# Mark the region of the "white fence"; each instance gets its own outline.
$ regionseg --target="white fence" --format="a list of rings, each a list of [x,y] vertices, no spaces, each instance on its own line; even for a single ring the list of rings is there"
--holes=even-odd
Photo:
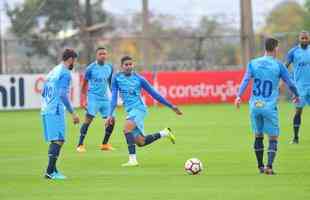
[[[7,110],[32,109],[40,108],[41,104],[41,100],[40,96],[43,85],[44,79],[44,74],[36,74],[30,75],[23,74],[19,75],[0,75],[0,111]],[[80,105],[80,83],[79,85],[80,78],[78,73],[72,73],[72,84],[71,93],[70,97],[72,101],[74,106],[77,107]]]

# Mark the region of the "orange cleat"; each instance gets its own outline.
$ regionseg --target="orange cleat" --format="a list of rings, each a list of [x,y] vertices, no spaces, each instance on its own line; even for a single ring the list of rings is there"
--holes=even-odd
[[[112,146],[111,144],[101,144],[100,147],[101,150],[104,151],[110,151],[115,150]]]
[[[276,174],[273,170],[272,168],[267,167],[265,170],[265,174],[268,175],[276,175]]]
[[[82,153],[86,152],[86,150],[85,145],[79,145],[76,150],[78,151],[76,152]]]

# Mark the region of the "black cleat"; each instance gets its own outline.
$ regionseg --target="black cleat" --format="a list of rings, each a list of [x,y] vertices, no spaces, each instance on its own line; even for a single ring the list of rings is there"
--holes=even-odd
[[[298,138],[294,138],[290,143],[291,144],[299,144],[299,139]]]
[[[263,166],[259,167],[258,168],[260,174],[264,174],[265,172],[265,167]]]

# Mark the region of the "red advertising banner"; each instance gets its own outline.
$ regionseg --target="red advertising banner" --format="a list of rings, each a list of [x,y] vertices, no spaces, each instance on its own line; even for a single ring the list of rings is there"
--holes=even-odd
[[[151,72],[144,72],[140,74],[147,79],[164,97],[174,104],[196,104],[219,103],[232,103],[239,88],[244,72],[243,70],[237,70],[235,71],[211,71],[189,72],[159,72],[155,74]],[[147,105],[152,105],[158,103],[143,91],[144,99]],[[243,101],[247,101],[249,99],[250,93],[249,87],[243,96]],[[85,97],[81,96],[80,100],[81,106],[85,101]],[[80,76],[80,84],[82,81],[83,76]]]
[[[141,73],[145,78],[150,81],[159,92],[170,101],[175,104],[195,104],[218,103],[232,103],[239,88],[244,72],[242,69],[237,71],[213,71],[191,72],[158,72],[155,76],[151,73]],[[155,102],[147,95],[145,95],[145,101],[149,106]],[[246,92],[243,96],[243,101],[248,100],[250,95],[249,87]]]

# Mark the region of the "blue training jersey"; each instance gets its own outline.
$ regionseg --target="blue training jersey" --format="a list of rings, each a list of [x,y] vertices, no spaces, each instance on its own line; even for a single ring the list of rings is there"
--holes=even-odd
[[[274,58],[270,56],[264,56],[251,60],[249,63],[241,85],[239,91],[238,96],[241,96],[245,90],[250,80],[253,79],[253,85],[251,97],[249,102],[251,107],[259,107],[261,106],[274,108],[276,106],[279,94],[279,82],[281,78],[284,81],[296,96],[298,96],[297,90],[293,83],[289,77],[289,74],[287,69],[281,62]]]
[[[88,66],[85,73],[85,78],[88,82],[88,97],[91,97],[91,99],[100,100],[109,100],[108,93],[108,88],[111,82],[111,80],[113,72],[113,68],[111,64],[105,64],[101,65],[96,62],[98,61],[95,61]]]
[[[64,107],[66,107],[68,111],[72,113],[73,109],[68,99],[68,95],[71,81],[71,75],[70,70],[69,70],[61,63],[52,69],[48,74],[44,83],[44,84],[41,97],[41,113],[42,115],[51,114],[59,114],[64,113]]]
[[[306,49],[301,48],[300,45],[299,45],[289,50],[289,51],[287,55],[287,63],[289,64],[293,63],[293,71],[292,69],[293,75],[293,79],[298,89],[309,88],[310,86],[310,49],[309,45]]]
[[[126,75],[122,72],[116,74],[112,79],[112,94],[111,109],[109,115],[111,116],[117,104],[117,96],[119,91],[121,99],[122,97],[123,102],[126,112],[128,112],[132,109],[137,109],[146,110],[147,108],[141,96],[141,90],[144,89],[148,93],[155,99],[162,104],[167,106],[171,108],[174,106],[164,98],[150,85],[148,81],[141,76],[133,72],[131,75]]]

